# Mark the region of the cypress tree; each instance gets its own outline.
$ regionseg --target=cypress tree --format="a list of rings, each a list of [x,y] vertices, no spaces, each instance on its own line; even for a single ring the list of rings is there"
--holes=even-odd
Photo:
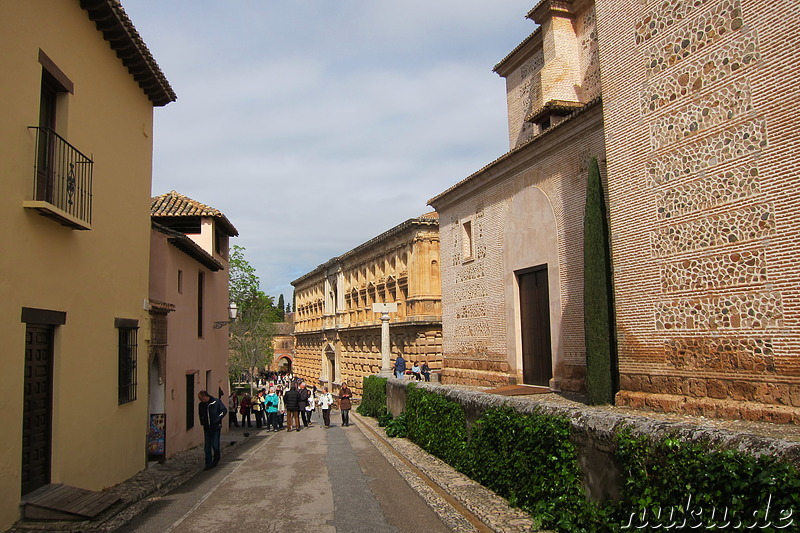
[[[278,314],[281,320],[283,320],[285,315],[284,296],[285,295],[281,294],[280,293],[277,305]]]
[[[604,404],[613,403],[617,380],[613,326],[612,291],[609,235],[607,213],[598,162],[596,158],[591,159],[589,170],[584,218],[584,318],[588,392],[590,404]]]

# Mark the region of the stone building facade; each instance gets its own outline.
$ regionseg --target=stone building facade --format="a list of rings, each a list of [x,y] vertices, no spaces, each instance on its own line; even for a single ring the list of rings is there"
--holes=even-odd
[[[800,168],[794,161],[800,141],[797,126],[800,115],[800,89],[796,76],[800,55],[796,29],[800,23],[798,4],[749,0],[701,0],[695,1],[597,0],[597,17],[603,87],[621,389],[616,398],[620,404],[735,418],[755,418],[800,422],[800,302],[798,257],[800,249]]]
[[[605,164],[594,10],[591,2],[541,2],[527,15],[541,26],[494,68],[507,82],[510,152],[428,202],[439,212],[441,225],[444,362],[442,377],[444,382],[480,385],[530,384],[577,392],[585,389],[585,358],[583,316],[583,216],[589,160],[593,157]]]
[[[442,353],[439,236],[439,222],[435,212],[404,222],[369,241],[331,260],[292,282],[295,289],[294,333],[295,341],[294,373],[312,382],[329,385],[334,391],[346,380],[356,394],[360,394],[363,377],[381,371],[381,330],[380,315],[372,312],[372,303],[397,302],[399,311],[392,314],[390,325],[392,359],[401,353],[407,361],[427,361],[433,370],[441,369]]]

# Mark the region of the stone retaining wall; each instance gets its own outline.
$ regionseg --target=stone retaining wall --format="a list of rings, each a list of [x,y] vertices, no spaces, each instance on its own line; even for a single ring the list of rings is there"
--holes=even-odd
[[[644,413],[637,415],[615,411],[613,407],[558,405],[543,397],[530,396],[522,397],[509,397],[460,388],[449,387],[430,383],[416,383],[417,386],[441,395],[459,404],[464,408],[468,424],[474,423],[483,412],[493,407],[508,406],[522,413],[535,413],[567,417],[572,425],[572,440],[578,449],[579,459],[588,496],[593,499],[615,498],[618,494],[620,476],[613,457],[615,431],[628,426],[633,435],[667,436],[672,435],[687,440],[705,439],[724,448],[737,450],[757,456],[768,455],[787,461],[800,468],[800,442],[765,436],[689,422],[678,422],[651,417]],[[395,417],[404,410],[408,381],[389,379],[387,385],[387,407]]]

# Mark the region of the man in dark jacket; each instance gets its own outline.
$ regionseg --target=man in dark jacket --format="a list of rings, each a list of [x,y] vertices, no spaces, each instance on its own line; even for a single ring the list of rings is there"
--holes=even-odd
[[[299,411],[300,407],[300,395],[296,383],[292,383],[290,389],[284,395],[284,404],[287,415],[287,431],[292,431],[293,426],[297,431],[300,431]]]
[[[305,382],[301,382],[298,391],[300,396],[299,409],[300,415],[302,419],[303,426],[307,428],[310,422],[311,418],[311,413],[307,409],[311,393],[309,389],[307,389]]]
[[[227,413],[227,409],[222,401],[209,395],[207,391],[203,390],[198,393],[198,398],[200,401],[198,405],[198,413],[200,422],[204,429],[205,470],[213,468],[219,463],[220,457],[220,436],[223,418]]]
[[[399,379],[403,379],[406,369],[406,362],[402,355],[398,354],[397,358],[396,358],[394,367],[395,373],[395,377]]]

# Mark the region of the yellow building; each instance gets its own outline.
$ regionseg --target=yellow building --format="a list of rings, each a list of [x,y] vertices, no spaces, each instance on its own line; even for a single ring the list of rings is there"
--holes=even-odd
[[[390,330],[392,362],[399,353],[410,363],[427,361],[432,370],[440,370],[442,361],[441,308],[441,290],[439,256],[439,221],[436,212],[410,219],[346,253],[329,261],[294,281],[296,310],[294,314],[295,356],[292,366],[293,373],[315,383],[327,384],[334,390],[345,380],[358,395],[364,377],[381,371],[381,315],[373,312],[372,303],[398,303],[397,312],[391,314]]]
[[[9,527],[19,516],[20,497],[52,482],[92,489],[103,489],[129,477],[145,466],[147,418],[147,311],[153,107],[175,101],[175,94],[117,0],[0,2],[0,70],[4,73],[0,96],[3,119],[0,123],[0,174],[4,188],[0,198],[8,247],[0,259],[0,338],[4,339],[0,365],[0,422],[4,436],[0,464],[0,530]]]

